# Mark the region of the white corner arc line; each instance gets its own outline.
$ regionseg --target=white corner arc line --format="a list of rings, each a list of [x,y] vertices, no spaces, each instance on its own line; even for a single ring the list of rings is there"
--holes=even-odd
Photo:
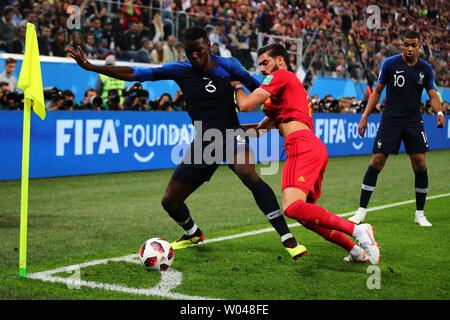
[[[107,259],[97,260],[41,272],[33,273],[26,275],[27,278],[40,280],[46,282],[59,283],[66,284],[69,288],[74,287],[87,287],[95,289],[101,289],[132,294],[150,296],[157,296],[167,298],[185,300],[217,300],[219,299],[199,296],[193,296],[170,292],[173,289],[180,285],[182,280],[182,274],[172,268],[164,272],[161,272],[161,281],[154,287],[146,289],[144,288],[131,288],[126,286],[89,281],[78,279],[58,277],[53,275],[58,273],[69,272],[96,265],[122,261],[133,263],[140,264],[139,258],[138,254],[133,254],[120,257]]]
[[[53,276],[53,274],[68,272],[87,267],[100,264],[105,264],[109,262],[125,261],[126,262],[140,264],[138,254],[133,254],[119,257],[92,261],[35,273],[31,273],[25,276],[31,279],[38,279],[45,282],[60,283],[68,285],[76,285],[113,291],[116,291],[133,294],[151,296],[156,296],[174,299],[189,300],[221,300],[219,299],[206,297],[185,295],[169,291],[181,283],[181,273],[173,269],[162,272],[162,279],[158,285],[148,289],[138,288],[134,288],[118,285],[101,283]],[[266,228],[228,236],[215,238],[206,240],[197,245],[201,245],[255,235],[275,231],[272,227]],[[416,199],[404,201],[370,208],[366,211],[375,211],[407,204],[414,203]],[[450,193],[426,197],[430,200],[450,196]],[[342,217],[354,214],[353,211],[337,215]],[[298,223],[288,224],[290,228],[302,225]]]

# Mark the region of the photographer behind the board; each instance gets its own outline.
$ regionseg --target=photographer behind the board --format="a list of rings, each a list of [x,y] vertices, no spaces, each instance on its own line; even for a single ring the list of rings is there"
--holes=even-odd
[[[44,88],[44,99],[50,101],[46,105],[46,109],[49,111],[73,110],[74,98],[75,98],[73,92],[69,90],[62,91],[55,87],[48,88]]]
[[[107,101],[103,103],[103,110],[112,111],[119,111],[124,110],[124,106],[120,103],[121,97],[118,89],[112,89],[108,91],[107,100]]]
[[[333,99],[332,95],[326,95],[323,99],[319,99],[318,95],[312,95],[310,100],[312,105],[313,111],[313,112],[318,113],[336,113],[338,109],[338,100]]]
[[[154,111],[173,111],[174,105],[174,103],[170,94],[168,93],[163,93],[159,98],[153,101],[151,101],[151,110]]]
[[[83,101],[74,104],[73,109],[79,111],[87,111],[91,110],[95,111],[99,111],[103,110],[102,108],[103,104],[103,100],[99,95],[98,97],[96,91],[94,88],[90,88],[85,91]]]
[[[23,110],[23,100],[24,96],[23,93],[20,93],[15,91],[11,91],[10,85],[8,82],[2,81],[0,83],[0,110]]]
[[[149,110],[149,105],[148,103],[149,95],[148,91],[143,89],[141,83],[136,82],[132,86],[125,88],[122,92],[124,99],[124,110],[129,111],[145,111]]]

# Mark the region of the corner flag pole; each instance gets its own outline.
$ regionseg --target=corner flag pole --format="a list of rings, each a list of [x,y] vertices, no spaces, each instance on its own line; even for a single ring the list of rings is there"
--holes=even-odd
[[[19,273],[22,278],[26,276],[27,241],[27,231],[28,209],[28,197],[29,175],[29,158],[30,136],[30,119],[31,109],[30,100],[24,100],[23,132],[22,164],[21,194],[20,228],[20,245],[19,268]]]
[[[20,228],[20,244],[19,267],[19,274],[22,278],[26,276],[27,241],[28,200],[29,172],[30,138],[31,106],[33,106],[33,110],[43,121],[46,117],[45,102],[44,98],[37,37],[34,25],[30,23],[27,23],[25,46],[25,52],[19,77],[18,84],[18,88],[24,90],[23,133],[22,164],[21,197]]]

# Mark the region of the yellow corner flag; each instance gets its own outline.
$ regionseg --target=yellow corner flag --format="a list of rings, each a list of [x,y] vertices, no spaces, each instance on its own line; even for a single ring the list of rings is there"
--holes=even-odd
[[[46,114],[41,73],[39,54],[39,51],[35,27],[32,23],[27,23],[25,49],[25,53],[18,81],[18,88],[24,90],[24,102],[30,105],[30,101],[33,100],[33,111],[44,121]]]
[[[44,121],[46,114],[40,64],[38,44],[35,28],[33,24],[27,23],[25,47],[25,52],[18,82],[18,88],[24,90],[24,109],[22,163],[21,197],[20,240],[19,273],[21,277],[25,277],[26,273],[27,241],[28,196],[29,174],[30,127],[31,109],[31,101],[33,101],[33,111]]]

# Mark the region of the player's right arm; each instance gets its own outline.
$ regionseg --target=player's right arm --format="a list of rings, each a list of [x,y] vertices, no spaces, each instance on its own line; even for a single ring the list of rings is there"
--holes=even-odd
[[[368,117],[371,113],[378,103],[382,92],[389,79],[391,76],[391,58],[387,58],[383,63],[381,67],[380,74],[377,83],[377,85],[374,91],[369,100],[361,118],[358,127],[359,136],[363,137],[367,128],[367,121]]]
[[[91,71],[109,76],[120,80],[129,81],[135,81],[134,73],[134,69],[130,67],[124,66],[101,66],[95,65],[89,62],[86,58],[82,52],[81,47],[78,46],[77,50],[71,47],[69,50],[69,54],[77,63],[81,67],[86,70]]]
[[[376,87],[373,93],[369,99],[369,100],[361,118],[358,127],[358,131],[361,137],[363,137],[367,128],[367,121],[368,117],[376,106],[379,101],[382,92],[385,86],[385,85],[379,82],[378,82]]]

